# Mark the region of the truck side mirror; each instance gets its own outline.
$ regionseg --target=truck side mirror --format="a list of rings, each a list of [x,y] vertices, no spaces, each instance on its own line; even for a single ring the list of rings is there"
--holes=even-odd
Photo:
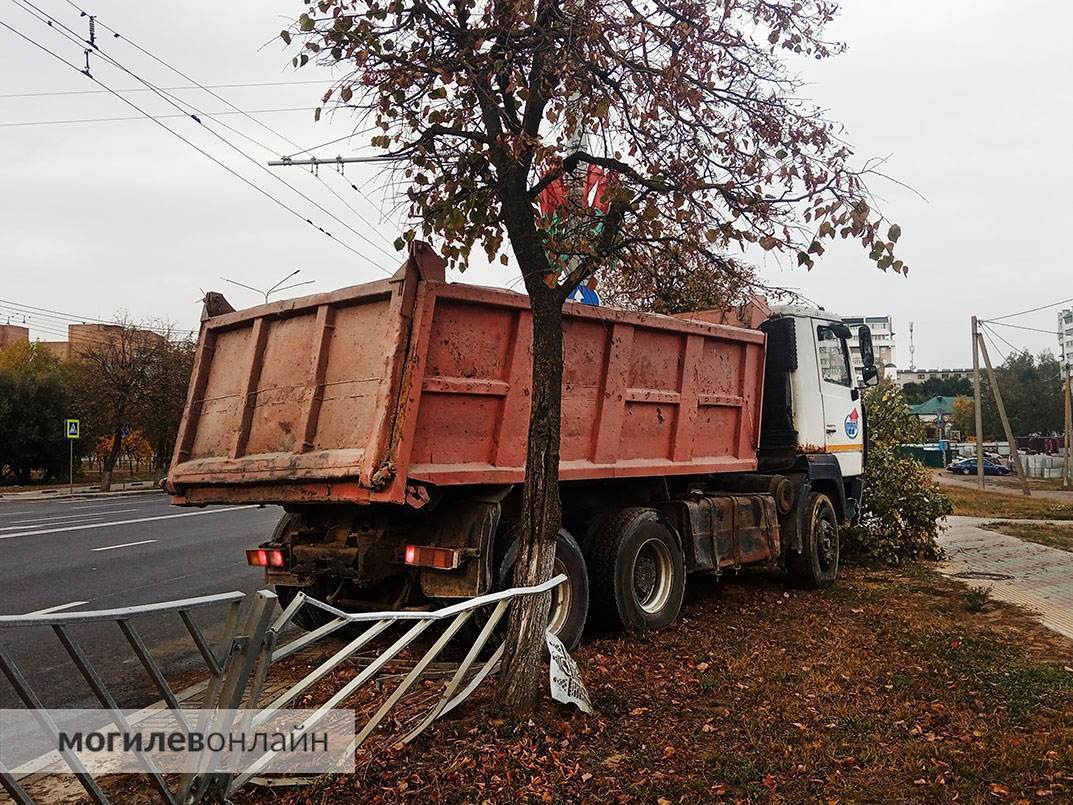
[[[862,380],[864,386],[873,386],[879,383],[879,373],[875,363],[875,356],[870,329],[865,324],[858,328],[858,338],[862,367]]]

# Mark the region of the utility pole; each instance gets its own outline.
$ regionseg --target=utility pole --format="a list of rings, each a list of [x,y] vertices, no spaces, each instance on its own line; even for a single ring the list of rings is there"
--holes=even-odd
[[[972,326],[973,383],[974,387],[976,450],[976,456],[978,483],[980,489],[985,489],[985,481],[983,451],[982,404],[981,387],[979,369],[979,333],[977,316],[973,315],[971,320]]]
[[[1073,386],[1071,388],[1070,367],[1068,363],[1064,368],[1063,394],[1064,400],[1064,447],[1063,470],[1063,488],[1067,490],[1070,486],[1071,462],[1071,431],[1073,431]]]
[[[1010,454],[1013,459],[1017,473],[1022,485],[1024,496],[1030,496],[1031,494],[1027,479],[1019,457],[1019,452],[1005,410],[1000,390],[995,377],[984,340],[978,335],[979,348],[983,356],[989,380],[1006,437],[1010,447]],[[978,468],[982,471],[982,465]]]

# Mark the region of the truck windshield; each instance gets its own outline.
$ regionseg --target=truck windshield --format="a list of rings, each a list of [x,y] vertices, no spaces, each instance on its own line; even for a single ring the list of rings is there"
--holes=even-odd
[[[821,376],[822,380],[849,387],[852,383],[847,353],[844,341],[834,334],[830,327],[820,325],[817,330],[817,336]]]

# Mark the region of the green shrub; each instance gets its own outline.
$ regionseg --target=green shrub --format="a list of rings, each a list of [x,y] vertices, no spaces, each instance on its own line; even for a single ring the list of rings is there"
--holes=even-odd
[[[890,383],[885,382],[863,394],[869,443],[861,511],[857,521],[844,535],[843,546],[847,556],[895,564],[917,559],[937,559],[941,554],[937,541],[940,520],[953,511],[950,502],[931,478],[930,471],[915,459],[898,453],[898,445],[907,441],[914,441],[920,432],[920,422],[912,416],[901,392]]]

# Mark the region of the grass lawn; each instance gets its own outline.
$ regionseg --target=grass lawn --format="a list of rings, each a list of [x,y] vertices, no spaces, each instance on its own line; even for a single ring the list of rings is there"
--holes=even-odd
[[[994,531],[1051,547],[1073,552],[1073,523],[1068,525],[1044,523],[1018,523],[999,521],[984,523],[983,527]]]
[[[1029,498],[973,488],[948,485],[942,485],[942,492],[949,497],[953,505],[955,515],[1005,518],[1073,520],[1073,504],[1042,498]]]
[[[494,685],[482,686],[455,715],[436,724],[406,748],[396,743],[406,725],[392,724],[359,750],[357,774],[324,777],[312,787],[292,792],[244,789],[234,802],[675,802],[742,801],[764,802],[1069,801],[1073,787],[1073,645],[1041,627],[1021,610],[992,601],[975,613],[969,590],[917,564],[898,572],[851,568],[834,588],[822,593],[787,589],[777,575],[753,571],[719,584],[708,578],[692,579],[681,620],[673,627],[648,635],[594,637],[574,652],[596,709],[591,716],[546,700],[523,724],[505,716],[494,701]]]

